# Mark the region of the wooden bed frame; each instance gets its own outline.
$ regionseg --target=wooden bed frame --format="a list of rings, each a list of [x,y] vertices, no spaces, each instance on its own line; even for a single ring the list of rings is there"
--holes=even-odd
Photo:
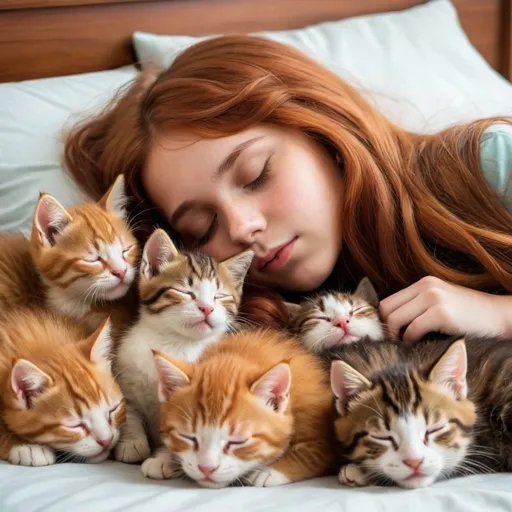
[[[283,29],[296,28],[314,23],[370,13],[398,10],[424,3],[425,0],[0,0],[0,82],[46,77],[110,69],[134,62],[135,58],[131,44],[131,34],[137,30],[166,34],[182,34],[199,35],[211,33],[239,33],[267,29]],[[472,43],[493,67],[508,78],[512,78],[511,46],[512,0],[453,0],[463,27]]]

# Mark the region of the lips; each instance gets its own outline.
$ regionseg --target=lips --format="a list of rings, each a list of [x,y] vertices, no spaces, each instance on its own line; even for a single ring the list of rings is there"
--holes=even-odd
[[[276,266],[280,267],[284,265],[288,259],[292,248],[297,238],[296,237],[282,245],[275,248],[270,251],[263,257],[259,258],[255,258],[255,263],[256,269],[260,272],[264,272],[272,270]],[[275,264],[279,261],[279,265]]]

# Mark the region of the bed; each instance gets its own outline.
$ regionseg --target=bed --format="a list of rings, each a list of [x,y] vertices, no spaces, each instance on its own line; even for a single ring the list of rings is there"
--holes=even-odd
[[[168,65],[179,51],[207,34],[254,32],[297,46],[353,83],[398,124],[416,131],[434,131],[457,121],[499,114],[512,115],[511,0],[437,0],[427,3],[417,0],[83,0],[0,0],[0,211],[0,231],[28,230],[38,190],[49,191],[67,205],[83,199],[79,191],[63,172],[60,160],[63,132],[78,117],[101,107],[118,87],[135,77],[139,69],[153,64]],[[0,463],[0,512],[75,511],[80,512],[203,510],[292,510],[359,511],[363,510],[468,511],[512,510],[511,475],[477,475],[439,483],[428,489],[411,491],[377,488],[351,490],[339,487],[335,476],[272,489],[234,488],[219,490],[200,489],[188,481],[157,482],[144,479],[139,468],[110,461],[99,465],[61,464],[43,468],[26,468]]]

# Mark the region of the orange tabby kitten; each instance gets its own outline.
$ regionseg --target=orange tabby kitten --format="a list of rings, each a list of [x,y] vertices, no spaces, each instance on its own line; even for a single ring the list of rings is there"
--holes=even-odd
[[[294,338],[272,331],[246,331],[224,337],[220,342],[207,348],[196,364],[182,362],[155,351],[155,361],[159,375],[159,398],[161,402],[161,434],[163,441],[185,473],[202,486],[216,488],[223,487],[242,479],[257,487],[280,485],[324,475],[332,470],[334,434],[331,422],[334,418],[331,395],[326,374],[316,356],[306,352]]]
[[[86,320],[92,330],[105,318],[105,301],[112,301],[124,297],[134,280],[139,249],[126,221],[124,180],[121,174],[103,199],[96,203],[88,203],[66,209],[58,201],[48,194],[41,194],[35,212],[30,241],[20,235],[5,235],[0,238],[2,249],[0,256],[0,304],[3,308],[24,305],[45,306],[77,320]]]
[[[1,320],[0,337],[0,459],[19,465],[38,466],[54,464],[57,450],[90,462],[98,462],[106,459],[119,437],[119,426],[125,417],[125,403],[122,394],[111,373],[110,360],[111,339],[109,321],[105,323],[92,335],[84,340],[80,328],[67,319],[39,310],[35,311],[25,310],[3,316]]]

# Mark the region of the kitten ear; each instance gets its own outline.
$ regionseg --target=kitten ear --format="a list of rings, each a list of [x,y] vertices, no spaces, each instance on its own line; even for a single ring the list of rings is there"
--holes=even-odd
[[[159,351],[153,350],[153,356],[158,375],[159,382],[158,389],[158,396],[161,403],[169,401],[177,390],[182,387],[190,384],[190,377],[177,365],[177,361],[168,357]],[[180,361],[179,365],[191,373],[191,364]]]
[[[331,388],[336,400],[336,408],[339,414],[343,417],[347,412],[347,407],[349,399],[360,392],[371,387],[370,381],[348,364],[340,360],[334,360],[331,365]]]
[[[233,278],[235,282],[235,286],[238,288],[242,286],[255,254],[252,250],[247,250],[232,257],[220,263],[220,267],[221,266],[227,269]]]
[[[37,233],[41,244],[46,247],[51,247],[55,245],[56,241],[56,236],[63,231],[72,220],[72,218],[64,207],[54,198],[50,195],[41,193],[35,211],[33,225]]]
[[[99,367],[102,371],[110,373],[111,371],[112,345],[113,343],[111,333],[111,323],[109,318],[106,318],[99,326],[91,336],[81,342],[81,348],[84,354],[91,362]]]
[[[379,300],[378,295],[373,285],[368,277],[364,277],[359,283],[357,288],[354,294],[367,302],[372,306],[377,309],[379,306]]]
[[[171,262],[179,256],[179,252],[169,236],[163,229],[156,229],[148,239],[144,247],[141,265],[141,272],[147,280],[158,274],[161,270],[162,265]]]
[[[116,214],[125,220],[127,216],[126,207],[128,200],[125,189],[125,182],[124,175],[120,174],[107,192],[100,200],[99,203],[106,211]]]
[[[285,301],[284,304],[289,314],[289,317],[292,323],[293,323],[302,309],[302,306],[299,304],[288,302]]]
[[[266,405],[276,412],[281,413],[285,411],[288,403],[291,384],[291,372],[289,364],[285,363],[280,363],[268,371],[252,385],[250,391]]]
[[[42,393],[53,384],[53,379],[34,364],[24,359],[18,359],[11,370],[11,388],[15,396],[15,404],[18,409],[29,409],[33,399]]]
[[[464,400],[467,396],[467,381],[466,377],[467,371],[467,353],[464,338],[460,338],[452,343],[440,358],[439,358],[430,371],[428,376],[429,380],[449,392],[456,400]]]

